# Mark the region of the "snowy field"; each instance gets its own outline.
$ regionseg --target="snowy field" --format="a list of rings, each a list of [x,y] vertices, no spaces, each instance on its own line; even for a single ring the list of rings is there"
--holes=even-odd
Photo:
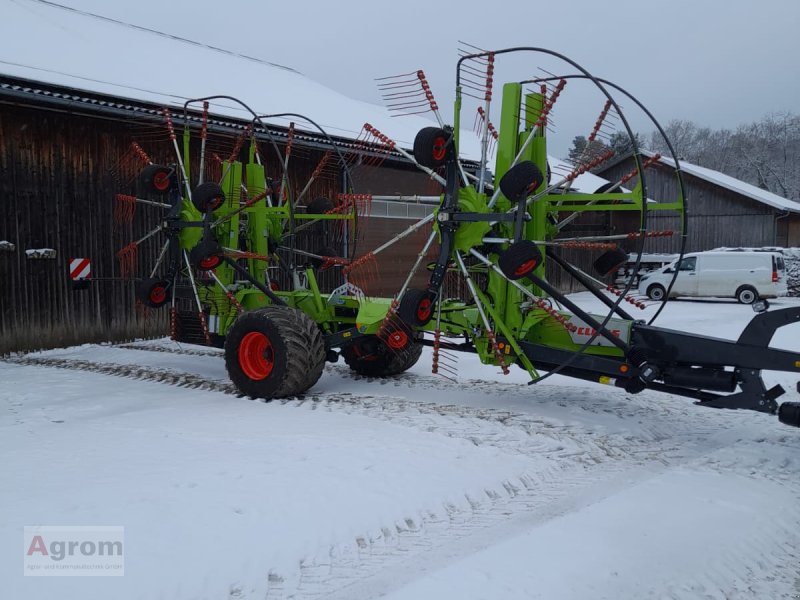
[[[530,388],[521,369],[506,377],[466,355],[459,360],[459,383],[431,375],[429,352],[410,373],[386,381],[353,376],[342,363],[328,366],[321,380],[305,398],[265,403],[237,397],[227,379],[220,351],[158,340],[121,345],[91,345],[18,356],[0,363],[0,597],[12,599],[283,599],[336,598],[352,600],[495,599],[800,598],[800,433],[767,414],[698,408],[687,399],[653,392],[631,395],[621,390],[555,376]],[[125,527],[125,577],[23,577],[23,526],[36,525],[120,525]],[[726,301],[671,302],[657,324],[734,340],[753,314],[749,307]],[[800,350],[800,329],[795,325],[779,330],[773,346]],[[779,400],[798,400],[795,376],[768,373],[767,386],[780,381],[789,392]],[[574,296],[585,308],[597,308],[589,295]],[[776,309],[800,300],[783,298],[772,303]]]

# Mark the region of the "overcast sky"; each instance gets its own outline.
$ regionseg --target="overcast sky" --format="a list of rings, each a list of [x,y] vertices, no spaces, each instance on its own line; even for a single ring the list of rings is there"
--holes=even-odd
[[[520,45],[545,47],[565,54],[596,75],[615,81],[633,93],[664,123],[674,118],[689,119],[706,126],[732,128],[774,111],[800,111],[800,2],[793,0],[675,0],[664,2],[579,0],[548,2],[477,2],[473,0],[439,2],[420,0],[315,2],[250,0],[206,3],[201,0],[138,0],[134,3],[104,0],[60,0],[63,4],[216,45],[295,68],[315,80],[354,98],[381,103],[373,78],[424,69],[448,121],[452,118],[450,109],[453,93],[458,39],[489,49]],[[541,61],[534,57],[514,63],[514,79],[536,74]],[[558,127],[571,136],[570,113],[558,115]],[[644,121],[632,116],[634,128],[649,131]],[[574,132],[584,131],[583,122]],[[143,60],[154,60],[143,53]]]

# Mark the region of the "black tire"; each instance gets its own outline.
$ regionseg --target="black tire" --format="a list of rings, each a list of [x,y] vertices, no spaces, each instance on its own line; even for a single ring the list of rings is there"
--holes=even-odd
[[[420,130],[417,134],[414,141],[413,151],[414,157],[420,165],[433,169],[440,167],[445,164],[448,150],[448,146],[452,144],[452,136],[442,129],[437,127],[427,127]]]
[[[738,288],[736,292],[736,298],[738,302],[749,305],[754,303],[759,297],[757,290],[751,286],[745,285]]]
[[[421,355],[423,347],[418,341],[413,341],[404,348],[399,350],[391,349],[375,335],[361,337],[341,349],[341,354],[350,369],[361,375],[372,377],[387,377],[397,375],[407,370],[417,363]]]
[[[615,270],[628,261],[628,254],[619,248],[606,251],[602,254],[594,261],[593,266],[596,272],[603,276],[607,275]]]
[[[214,182],[206,182],[196,187],[192,194],[192,202],[197,209],[203,213],[215,210],[225,201],[225,195],[220,185]]]
[[[223,254],[222,249],[218,243],[214,240],[202,240],[190,251],[190,262],[196,269],[207,271],[212,271],[218,267],[223,261]]]
[[[506,277],[512,280],[516,280],[524,277],[532,273],[542,262],[543,258],[541,252],[534,242],[527,239],[511,244],[507,250],[500,255],[498,265]]]
[[[166,280],[158,278],[148,278],[137,283],[135,292],[137,300],[146,306],[153,308],[158,308],[165,305],[169,299],[170,283]]]
[[[658,284],[653,284],[647,287],[646,294],[650,299],[657,301],[663,300],[666,296],[666,289],[662,285]]]
[[[534,192],[544,181],[544,176],[538,166],[534,163],[530,161],[523,161],[510,168],[503,176],[500,180],[499,185],[502,192],[508,199],[515,203],[524,199],[530,194]]]
[[[242,314],[234,323],[225,339],[225,361],[228,375],[238,390],[249,397],[267,399],[296,396],[305,392],[320,379],[326,359],[325,347],[322,334],[316,323],[303,312],[292,308],[271,306]],[[268,347],[260,347],[260,336],[267,339]]]
[[[433,310],[436,299],[436,295],[432,291],[410,288],[405,291],[398,307],[397,314],[400,319],[411,326],[421,327],[429,323],[433,316]]]
[[[784,424],[796,427],[800,427],[800,403],[788,401],[781,404],[778,410],[778,417],[780,422]]]
[[[139,179],[145,193],[162,194],[168,192],[172,182],[173,169],[160,165],[151,164],[145,167],[140,174]]]
[[[328,197],[317,197],[306,205],[305,212],[308,214],[324,214],[331,210],[335,207],[333,202]]]

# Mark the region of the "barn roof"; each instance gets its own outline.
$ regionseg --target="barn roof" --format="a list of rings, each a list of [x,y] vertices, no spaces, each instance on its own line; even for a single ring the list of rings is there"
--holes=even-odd
[[[703,167],[681,160],[680,165],[681,171],[693,176],[737,193],[779,210],[800,213],[800,203],[783,197],[715,170]],[[675,169],[675,161],[665,157],[661,157],[659,161]],[[646,156],[651,157],[655,154],[642,149],[641,153]]]
[[[44,2],[3,2],[0,36],[4,41],[0,62],[0,73],[6,76],[180,108],[187,99],[222,94],[239,98],[261,114],[288,112],[303,114],[315,120],[333,136],[351,139],[357,137],[364,123],[368,122],[402,145],[411,145],[418,129],[433,124],[430,120],[417,116],[393,119],[384,107],[350,98],[312,80],[291,68],[138,27]],[[249,120],[249,114],[231,101],[212,101],[211,112],[219,115]],[[269,119],[271,123],[285,127],[293,119],[299,128],[315,132],[313,127],[294,117]]]

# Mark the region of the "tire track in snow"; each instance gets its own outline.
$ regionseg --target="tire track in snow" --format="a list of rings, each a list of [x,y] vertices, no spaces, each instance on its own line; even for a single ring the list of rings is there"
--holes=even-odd
[[[405,373],[385,378],[371,377],[358,374],[345,365],[337,364],[326,364],[325,371],[342,379],[379,385],[387,391],[376,395],[393,395],[388,391],[391,387],[443,391],[467,391],[527,402],[554,404],[562,408],[573,407],[592,414],[613,415],[622,420],[632,420],[638,424],[644,423],[643,430],[636,433],[658,440],[676,435],[676,426],[664,427],[664,419],[680,420],[691,427],[693,433],[713,434],[723,429],[730,429],[741,425],[743,420],[720,417],[741,414],[741,411],[720,411],[697,406],[689,399],[681,398],[669,404],[664,402],[665,396],[662,392],[645,391],[639,394],[623,394],[618,390],[610,391],[599,385],[594,389],[571,386],[538,386],[531,388],[524,384],[478,379],[455,382],[439,376]],[[117,348],[195,356],[219,358],[224,357],[223,350],[199,346],[195,348],[177,347],[156,340],[144,343],[114,344]],[[508,412],[511,418],[522,413]],[[503,409],[488,409],[495,412]],[[321,381],[324,387],[324,377]]]
[[[144,344],[134,343],[115,343],[110,347],[131,350],[135,350],[185,355],[192,356],[200,356],[223,357],[224,353],[222,349],[210,348],[197,349],[180,347],[176,346],[171,347],[157,342]]]
[[[784,463],[766,469],[757,454],[743,460],[731,457],[730,445],[721,440],[697,454],[671,464],[634,467],[624,462],[606,463],[584,473],[575,468],[555,473],[556,480],[538,475],[522,477],[523,485],[513,490],[486,490],[486,498],[470,499],[467,509],[453,510],[448,505],[438,512],[421,512],[417,519],[411,517],[355,540],[355,544],[331,546],[328,553],[301,561],[297,573],[290,578],[271,573],[268,597],[272,600],[320,598],[362,600],[380,597],[404,583],[412,582],[425,572],[429,573],[493,544],[555,518],[570,514],[675,468],[689,468],[714,475],[726,472],[742,476],[742,468],[763,468],[756,478],[779,482],[796,495],[800,494],[797,469],[787,475]],[[658,591],[660,597],[684,600],[699,598],[796,598],[799,585],[796,566],[800,553],[800,505],[771,516],[767,526],[757,534],[711,551],[703,568]],[[799,444],[788,443],[786,450],[795,451]],[[744,444],[755,445],[759,440],[746,440]]]
[[[24,366],[42,366],[82,371],[100,374],[191,388],[212,391],[241,396],[232,383],[226,383],[205,378],[199,375],[171,370],[152,367],[110,363],[100,363],[78,359],[69,359],[50,357],[21,356],[2,359],[4,362]]]
[[[380,378],[361,375],[341,364],[327,364],[324,371],[342,379],[379,385],[385,389],[402,388],[443,391],[455,391],[468,390],[518,401],[554,404],[562,408],[572,406],[591,414],[612,415],[622,420],[633,420],[639,423],[647,422],[638,433],[652,439],[660,440],[675,435],[674,429],[666,430],[663,425],[663,418],[681,418],[691,423],[693,429],[703,425],[707,434],[713,434],[721,429],[736,425],[718,418],[719,412],[695,406],[690,400],[681,399],[678,404],[665,405],[662,394],[655,392],[646,392],[638,395],[622,394],[615,389],[612,393],[598,385],[597,389],[570,387],[568,395],[575,394],[575,398],[564,399],[565,388],[552,386],[540,386],[533,390],[524,384],[472,379],[461,382],[455,382],[438,376],[404,373],[388,378]],[[167,345],[157,340],[143,343],[114,344],[116,348],[194,356],[223,358],[223,350],[203,347],[190,348]]]
[[[358,536],[350,543],[333,545],[313,557],[307,557],[299,562],[297,571],[289,574],[270,573],[267,600],[303,600],[322,597],[352,600],[379,597],[387,591],[387,584],[393,584],[400,580],[410,580],[423,569],[431,567],[431,561],[451,560],[478,550],[488,544],[516,534],[521,526],[531,526],[568,513],[597,500],[601,493],[619,485],[629,486],[631,480],[647,476],[653,471],[623,463],[609,462],[588,470],[580,465],[567,469],[555,469],[523,475],[514,481],[506,481],[499,488],[486,488],[480,497],[466,496],[463,504],[446,503],[432,509],[421,510],[378,529]]]
[[[267,403],[319,410],[339,411],[378,419],[432,433],[466,440],[477,446],[488,446],[533,457],[566,460],[592,466],[613,458],[635,457],[638,462],[659,458],[666,448],[632,447],[638,444],[634,437],[585,433],[574,427],[526,414],[497,409],[441,404],[398,397],[372,394],[354,394],[342,392],[327,394],[310,393],[299,397],[273,400]],[[22,356],[5,359],[6,362],[23,366],[42,366],[67,369],[222,393],[239,397],[244,397],[232,383],[211,379],[195,374],[160,368],[127,364],[103,363],[69,358]]]

